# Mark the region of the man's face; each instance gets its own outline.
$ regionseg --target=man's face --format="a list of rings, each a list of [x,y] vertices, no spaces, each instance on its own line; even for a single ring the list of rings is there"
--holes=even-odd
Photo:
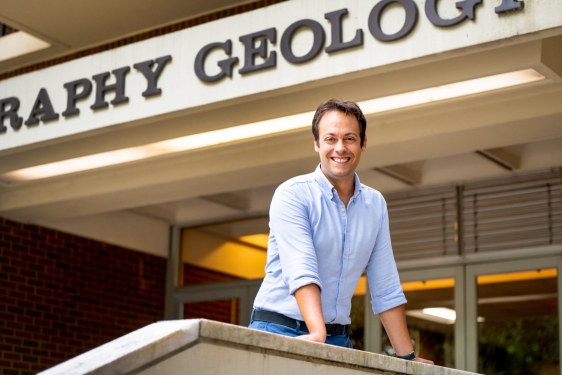
[[[367,141],[366,136],[362,147],[360,137],[360,128],[357,120],[354,116],[345,114],[337,110],[333,110],[324,114],[319,123],[318,128],[318,132],[319,136],[318,143],[315,142],[315,151],[319,153],[321,162],[321,168],[324,174],[333,185],[336,181],[341,181],[353,178],[355,170],[360,160],[361,153],[365,150]]]

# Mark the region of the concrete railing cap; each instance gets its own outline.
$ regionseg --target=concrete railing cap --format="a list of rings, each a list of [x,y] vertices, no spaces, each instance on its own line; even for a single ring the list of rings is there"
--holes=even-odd
[[[152,324],[103,345],[40,373],[42,375],[52,375],[73,374],[77,375],[96,374],[126,374],[147,368],[201,343],[206,343],[241,348],[248,351],[257,351],[263,354],[294,358],[304,361],[315,361],[330,366],[359,369],[369,372],[377,372],[395,374],[428,375],[463,375],[472,373],[448,368],[401,360],[393,357],[356,350],[342,348],[329,345],[305,341],[228,324],[200,319],[190,320],[164,321]]]

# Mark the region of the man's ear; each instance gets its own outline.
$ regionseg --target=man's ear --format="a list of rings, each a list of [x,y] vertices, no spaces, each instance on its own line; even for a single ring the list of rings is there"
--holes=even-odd
[[[366,148],[367,144],[367,136],[365,135],[362,147],[361,146],[361,151],[364,152]]]
[[[314,150],[317,152],[319,152],[319,145],[317,140],[313,140],[314,146]]]

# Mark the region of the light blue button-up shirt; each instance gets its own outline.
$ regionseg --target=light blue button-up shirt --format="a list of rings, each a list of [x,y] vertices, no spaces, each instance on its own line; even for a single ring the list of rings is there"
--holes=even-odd
[[[319,166],[313,173],[293,178],[280,185],[274,195],[270,209],[270,230],[265,278],[256,297],[254,308],[274,311],[295,319],[303,320],[294,295],[296,290],[310,283],[320,286],[324,322],[329,323],[349,324],[352,297],[360,277],[366,270],[373,310],[377,314],[407,302],[400,284],[391,246],[386,202],[379,192],[360,183],[359,178],[355,174],[355,191],[346,208],[334,188],[322,173]]]

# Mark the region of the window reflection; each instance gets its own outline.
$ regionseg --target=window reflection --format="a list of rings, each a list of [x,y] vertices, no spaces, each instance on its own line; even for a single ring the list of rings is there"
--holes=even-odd
[[[479,358],[478,372],[491,375],[510,374],[560,374],[559,349],[557,287],[557,269],[544,269],[520,272],[486,275],[477,277],[478,291],[478,313],[481,318],[478,324]]]
[[[351,324],[350,322],[352,333],[351,331],[350,338],[354,349],[361,350],[365,350],[365,342],[364,338],[365,330],[365,312],[372,314],[372,308],[370,304],[365,307],[365,296],[367,288],[367,281],[366,276],[362,276],[359,280],[353,295],[351,302],[351,310],[350,314]]]

